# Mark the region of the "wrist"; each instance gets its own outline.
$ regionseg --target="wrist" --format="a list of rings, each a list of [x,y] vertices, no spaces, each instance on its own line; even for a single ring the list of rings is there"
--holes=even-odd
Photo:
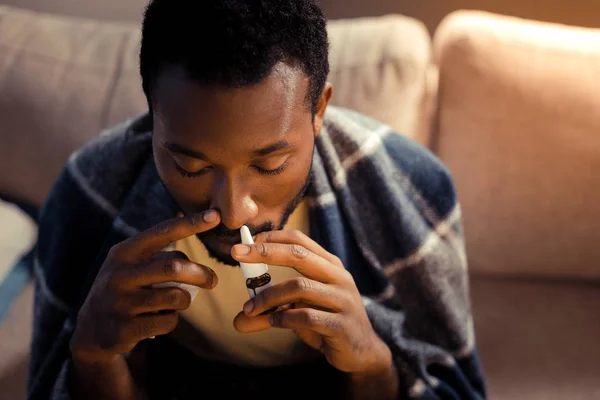
[[[110,367],[112,365],[122,359],[121,355],[108,354],[98,351],[88,350],[88,349],[72,346],[70,347],[71,357],[74,364],[80,366]]]
[[[374,340],[374,344],[370,353],[372,356],[369,362],[363,364],[364,368],[358,371],[351,373],[351,375],[357,379],[364,377],[386,376],[393,368],[393,359],[391,351],[387,345],[377,335]]]
[[[75,329],[75,331],[70,341],[69,346],[72,361],[76,364],[84,366],[88,365],[101,366],[109,366],[122,359],[122,355],[111,353],[104,351],[98,346],[93,344],[93,341]]]
[[[399,391],[399,382],[391,351],[385,343],[378,338],[380,342],[376,347],[378,348],[372,353],[375,355],[372,362],[365,366],[364,370],[353,372],[348,374],[348,381],[349,397],[353,399],[361,399],[366,398],[388,400],[397,398]]]

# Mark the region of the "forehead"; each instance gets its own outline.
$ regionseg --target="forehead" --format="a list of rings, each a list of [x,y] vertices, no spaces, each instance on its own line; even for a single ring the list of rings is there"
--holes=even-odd
[[[312,128],[312,116],[310,104],[306,101],[309,84],[308,79],[301,70],[281,63],[276,66],[267,78],[257,84],[241,88],[226,88],[202,85],[192,82],[182,68],[175,67],[165,70],[159,78],[154,97],[155,129],[168,140],[175,140],[182,144],[226,144],[230,147],[239,142],[241,147],[253,146],[283,138],[289,133]]]

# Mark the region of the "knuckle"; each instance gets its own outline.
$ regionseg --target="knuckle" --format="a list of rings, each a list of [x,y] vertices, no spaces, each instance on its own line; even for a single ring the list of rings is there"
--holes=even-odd
[[[304,247],[300,245],[295,244],[290,246],[290,253],[295,257],[299,259],[303,259],[309,256],[309,251]]]
[[[332,258],[332,263],[333,263],[338,266],[343,266],[343,264],[341,260],[338,256],[333,255]]]
[[[293,281],[296,291],[300,292],[301,293],[305,293],[311,291],[314,287],[313,282],[307,278],[301,277],[302,278],[297,278]]]
[[[318,325],[319,325],[321,319],[319,315],[315,310],[311,309],[304,309],[303,315],[304,323],[309,327],[314,327]]]
[[[297,230],[290,230],[292,231],[288,231],[288,233],[293,241],[299,241],[305,238],[306,236],[301,231]]]
[[[350,293],[344,292],[342,293],[337,293],[336,298],[337,296],[337,300],[341,306],[342,309],[346,310],[352,308],[356,304],[357,300]],[[359,302],[360,300],[360,295],[359,297]]]
[[[267,247],[264,243],[260,243],[256,245],[256,248],[258,252],[261,256],[265,257],[269,256],[270,252],[268,245]]]
[[[176,306],[180,304],[182,301],[182,293],[180,290],[176,289],[177,290],[171,290],[165,294],[165,303],[168,305]]]
[[[168,235],[172,228],[170,222],[167,220],[159,222],[156,226],[155,224],[155,232],[160,235]]]
[[[146,293],[145,294],[142,298],[142,302],[144,307],[149,309],[154,307],[156,303],[155,297],[153,291]]]
[[[341,325],[340,321],[336,318],[325,318],[322,322],[326,329],[333,331],[341,331]]]
[[[181,260],[175,259],[166,259],[164,263],[164,271],[167,276],[177,276],[181,274],[184,270],[184,264]]]
[[[137,330],[136,335],[137,337],[146,338],[154,335],[154,332],[156,332],[157,324],[154,317],[145,321],[137,325]]]
[[[165,323],[165,328],[167,332],[169,332],[174,331],[178,324],[178,317],[177,313],[172,313],[167,315],[166,314],[164,325]]]
[[[186,215],[186,217],[187,221],[190,225],[195,226],[199,224],[204,223],[204,221],[202,217],[202,214],[195,213],[193,214]]]
[[[352,275],[348,270],[344,269],[342,273],[342,278],[344,283],[354,285],[355,283],[354,279]]]
[[[272,315],[272,321],[273,321],[272,325],[275,326],[284,326],[285,322],[285,313],[283,312],[274,312]]]
[[[260,235],[263,235],[264,241],[267,242],[271,241],[273,234],[273,232],[271,231],[266,231],[268,232],[264,232]]]

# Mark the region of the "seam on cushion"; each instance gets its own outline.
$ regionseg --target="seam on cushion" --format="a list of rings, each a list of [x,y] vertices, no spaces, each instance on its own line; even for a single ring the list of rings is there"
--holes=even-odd
[[[118,84],[119,80],[121,77],[124,63],[125,55],[125,51],[131,35],[130,33],[124,33],[121,41],[117,55],[116,65],[114,69],[113,76],[108,90],[107,95],[101,116],[101,127],[107,126],[110,116],[111,106],[113,102]]]
[[[400,76],[402,81],[407,81],[406,77],[410,75],[413,79],[409,80],[409,83],[419,79],[418,72],[421,70],[424,76],[430,64],[428,64],[423,67],[418,66],[414,61],[409,59],[401,60],[386,59],[374,64],[365,64],[353,66],[345,68],[341,67],[330,71],[330,76],[334,74],[338,74],[342,72],[355,71],[355,70],[371,68],[379,70],[386,66],[391,65],[401,68],[396,68],[396,73]],[[408,73],[399,73],[403,71]]]
[[[477,37],[475,41],[468,47],[480,49],[478,48],[488,49],[493,46],[489,43],[504,48],[514,49],[520,52],[526,52],[530,53],[534,50],[539,50],[545,55],[553,57],[563,57],[567,56],[580,59],[600,59],[600,52],[587,52],[576,49],[574,50],[570,48],[548,47],[530,42],[513,40],[509,37],[501,36],[488,36],[484,37]],[[457,44],[462,45],[474,39],[473,36],[460,35],[451,39],[449,44],[443,44],[444,52],[447,52],[448,47],[452,46],[452,54],[457,50],[454,50]],[[481,50],[469,52],[479,54]],[[597,36],[600,36],[600,28]]]
[[[12,53],[12,59],[7,62],[6,72],[3,76],[3,78],[0,82],[0,92],[2,92],[4,84],[9,74],[13,69],[18,60],[25,55],[25,46],[35,35],[37,31],[31,30],[27,34],[18,47],[11,47],[7,46]]]
[[[58,58],[51,55],[44,54],[29,50],[11,46],[0,42],[0,51],[16,51],[20,52],[23,56],[41,59],[44,59],[41,61],[48,61],[54,63],[58,63],[56,62],[71,64],[83,69],[94,71],[102,70],[106,68],[96,66],[95,64],[89,64],[81,63],[71,60]],[[127,69],[127,71],[136,71],[136,69]]]
[[[388,57],[382,59],[375,63],[358,64],[347,66],[341,66],[341,65],[331,69],[329,73],[336,73],[345,70],[349,70],[367,68],[380,68],[390,64],[403,65],[409,65],[416,68],[418,64],[415,60],[415,58],[407,57]],[[430,62],[424,62],[425,66],[429,66]]]
[[[6,11],[4,12],[0,12],[0,30],[1,32],[2,24],[7,13]]]

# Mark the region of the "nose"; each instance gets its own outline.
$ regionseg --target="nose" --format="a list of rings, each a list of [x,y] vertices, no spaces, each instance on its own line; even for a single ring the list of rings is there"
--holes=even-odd
[[[242,179],[224,176],[215,180],[213,191],[212,202],[211,207],[220,211],[221,217],[221,221],[228,229],[233,230],[239,229],[243,225],[254,219],[258,213],[258,207],[255,201],[253,200],[250,192],[246,187]]]

